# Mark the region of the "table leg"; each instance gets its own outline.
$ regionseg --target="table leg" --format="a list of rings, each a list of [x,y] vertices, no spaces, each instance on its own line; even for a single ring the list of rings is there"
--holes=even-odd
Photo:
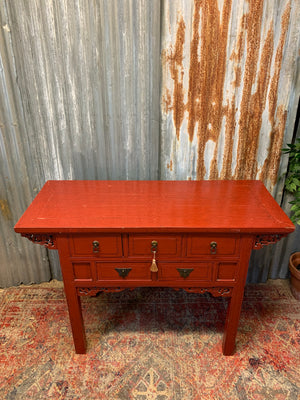
[[[250,257],[252,249],[253,241],[251,236],[248,237],[246,236],[241,239],[241,244],[239,273],[237,279],[237,285],[233,289],[232,295],[229,301],[225,325],[225,330],[223,338],[223,355],[232,355],[235,349],[235,341],[238,327],[242,304],[249,262]]]
[[[233,294],[229,302],[226,319],[224,336],[223,337],[223,355],[232,355],[235,349],[235,342],[241,309],[243,297],[243,290],[233,293]]]
[[[86,339],[81,307],[81,302],[80,298],[77,294],[77,290],[74,284],[74,280],[72,264],[69,258],[69,246],[68,237],[60,236],[57,239],[57,244],[59,251],[59,255],[64,284],[64,288],[68,307],[71,326],[72,331],[75,350],[77,354],[82,354],[86,353]]]
[[[82,314],[80,297],[77,295],[76,288],[72,286],[65,285],[65,290],[68,307],[69,312],[69,316],[71,325],[75,350],[77,354],[86,354],[86,341],[85,332]]]

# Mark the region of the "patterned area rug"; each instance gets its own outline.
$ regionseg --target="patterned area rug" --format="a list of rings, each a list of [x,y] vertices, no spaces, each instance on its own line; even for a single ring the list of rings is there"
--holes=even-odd
[[[64,294],[61,283],[12,288],[0,290],[0,399],[81,399],[188,400],[262,399],[295,400],[300,399],[300,304],[291,296],[288,281],[270,281],[266,284],[247,285],[237,339],[237,351],[232,357],[224,357],[221,352],[221,346],[227,300],[203,295],[176,292],[171,289],[148,289],[144,288],[113,294],[103,294],[95,298],[83,298],[82,302],[89,352],[85,355],[75,355]]]

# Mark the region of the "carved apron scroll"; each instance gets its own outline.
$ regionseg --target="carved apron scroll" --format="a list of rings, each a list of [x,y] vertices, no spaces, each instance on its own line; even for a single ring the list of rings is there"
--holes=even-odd
[[[50,235],[32,234],[22,233],[21,235],[36,244],[42,245],[43,246],[49,249],[57,249],[56,240],[54,236]]]
[[[283,237],[287,236],[287,234],[271,234],[267,235],[257,235],[255,239],[254,240],[253,249],[260,249],[270,244],[273,244],[277,242]]]

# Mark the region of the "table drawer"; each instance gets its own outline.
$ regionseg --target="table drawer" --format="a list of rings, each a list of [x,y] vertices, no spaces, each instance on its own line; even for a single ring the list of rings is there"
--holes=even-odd
[[[143,234],[135,234],[133,235],[129,235],[128,248],[128,256],[133,257],[152,258],[152,242],[155,241],[157,242],[156,255],[157,259],[181,256],[181,244],[182,240],[180,235],[169,235],[153,234],[149,235]]]
[[[239,248],[239,238],[235,236],[229,236],[207,235],[190,235],[187,239],[187,256],[189,257],[205,255],[234,255],[238,254]]]
[[[121,257],[123,253],[122,250],[122,244],[121,235],[109,235],[90,234],[82,236],[72,236],[69,241],[70,243],[70,250],[72,256],[79,256],[102,257]]]
[[[211,282],[213,275],[213,263],[205,263],[198,262],[194,263],[158,263],[158,275],[160,280],[167,280],[192,281]]]
[[[150,265],[149,263],[104,263],[96,262],[96,272],[98,281],[107,280],[105,281],[112,280],[119,280],[117,281],[123,280],[130,281],[141,280],[139,281],[151,280],[151,276]]]
[[[221,282],[235,282],[237,279],[238,267],[238,263],[225,262],[221,262],[217,264],[216,273],[216,281]]]
[[[91,263],[85,262],[74,262],[73,264],[72,262],[73,275],[74,281],[88,282],[93,280],[93,276],[92,267]]]

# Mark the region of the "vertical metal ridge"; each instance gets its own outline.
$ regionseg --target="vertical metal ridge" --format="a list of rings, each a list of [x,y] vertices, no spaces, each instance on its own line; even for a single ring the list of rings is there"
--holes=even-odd
[[[50,279],[49,261],[44,249],[27,242],[13,232],[13,226],[47,179],[152,179],[157,178],[159,128],[158,124],[159,106],[159,29],[160,1],[96,1],[80,0],[75,2],[68,0],[42,3],[38,0],[27,2],[12,2],[6,0],[0,4],[1,31],[1,59],[0,74],[2,106],[0,104],[1,122],[1,200],[10,207],[11,219],[7,221],[1,217],[1,266],[0,274],[2,286]],[[57,258],[49,254],[53,276],[60,276]]]

